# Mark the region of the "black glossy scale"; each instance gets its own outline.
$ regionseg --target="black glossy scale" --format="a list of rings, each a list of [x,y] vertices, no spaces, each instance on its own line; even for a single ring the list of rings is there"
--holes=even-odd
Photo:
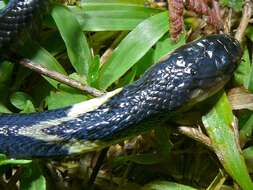
[[[134,130],[137,134],[143,130],[138,128],[141,124],[147,123],[154,126],[160,121],[165,120],[170,113],[179,110],[187,105],[196,103],[213,94],[223,87],[232,75],[237,61],[240,59],[242,52],[239,43],[234,39],[227,35],[212,35],[180,47],[169,56],[159,63],[150,68],[139,80],[127,86],[118,94],[114,96],[107,102],[95,110],[81,115],[68,121],[39,130],[42,136],[38,139],[25,135],[17,134],[20,129],[25,129],[35,124],[45,121],[52,121],[58,118],[64,118],[70,107],[48,112],[23,115],[4,115],[0,116],[0,151],[12,157],[39,157],[62,156],[72,154],[65,145],[71,146],[71,141],[80,141],[80,142],[101,140],[106,141],[121,136],[128,136],[128,131]],[[45,139],[50,136],[60,137],[61,141],[49,142]],[[31,132],[36,134],[36,131]]]
[[[22,33],[29,28],[36,17],[40,15],[41,11],[45,9],[48,3],[48,0],[10,0],[6,7],[0,12],[0,49],[3,50],[8,47],[8,48],[12,46],[14,42],[20,38]]]

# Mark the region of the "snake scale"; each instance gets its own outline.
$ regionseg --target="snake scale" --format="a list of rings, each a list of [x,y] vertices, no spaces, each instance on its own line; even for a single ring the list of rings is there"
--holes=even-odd
[[[97,98],[68,107],[60,109],[38,113],[26,114],[0,114],[0,151],[10,157],[17,158],[53,157],[79,154],[90,151],[103,148],[130,136],[138,134],[154,126],[159,122],[165,121],[171,113],[179,111],[184,108],[192,105],[212,95],[222,88],[231,77],[236,66],[236,62],[240,59],[242,52],[240,45],[236,40],[225,34],[212,35],[187,44],[179,48],[146,71],[140,79],[125,87],[108,93],[101,97]],[[30,26],[32,21],[41,10],[47,1],[35,0],[10,0],[8,5],[0,12],[0,47],[7,47],[20,36],[25,28]]]

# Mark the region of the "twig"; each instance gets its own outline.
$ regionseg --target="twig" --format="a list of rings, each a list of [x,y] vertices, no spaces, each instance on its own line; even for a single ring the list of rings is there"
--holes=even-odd
[[[87,85],[85,85],[76,80],[70,78],[62,74],[55,71],[51,71],[46,68],[42,66],[37,64],[33,64],[31,60],[26,59],[22,59],[19,63],[24,66],[28,68],[45,76],[49,77],[67,85],[75,88],[88,93],[96,97],[103,95],[103,92],[100,91]]]
[[[128,33],[124,32],[121,32],[117,37],[112,43],[108,49],[106,49],[106,50],[101,57],[100,61],[102,65],[105,64],[108,59],[112,55],[113,51],[115,48],[119,43],[126,35]]]
[[[229,32],[230,34],[231,29],[232,21],[231,23],[232,15],[232,9],[226,9],[225,12],[226,10],[225,16],[226,14],[224,21],[224,33],[228,34]]]
[[[10,179],[7,185],[7,188],[5,189],[15,189],[13,187],[17,186],[16,185],[16,184],[20,178],[24,170],[23,168],[18,168],[15,173]]]
[[[95,166],[93,169],[93,170],[88,182],[88,185],[91,186],[93,185],[96,179],[98,173],[106,157],[107,153],[109,149],[108,147],[103,149],[102,150],[100,153]]]
[[[213,149],[210,139],[199,130],[195,128],[184,126],[180,126],[179,128],[178,126],[178,131],[183,134],[206,145],[209,149],[213,150]]]
[[[241,42],[247,27],[250,21],[250,19],[253,13],[253,5],[252,0],[245,0],[244,8],[243,9],[242,18],[239,26],[235,35],[235,38],[240,42]]]

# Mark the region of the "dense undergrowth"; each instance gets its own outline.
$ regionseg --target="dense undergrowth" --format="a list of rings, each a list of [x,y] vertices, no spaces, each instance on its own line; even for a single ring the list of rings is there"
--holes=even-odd
[[[184,114],[175,116],[165,127],[157,124],[152,131],[121,143],[110,148],[93,185],[88,185],[89,178],[99,156],[99,152],[94,152],[72,158],[29,160],[17,160],[9,159],[4,155],[0,155],[0,189],[44,190],[57,189],[68,189],[75,190],[80,189],[123,190],[165,190],[188,189],[229,190],[236,189],[253,190],[253,184],[251,180],[253,157],[252,137],[253,121],[253,78],[252,55],[253,27],[250,23],[242,37],[243,56],[242,60],[229,84],[220,93]],[[17,49],[17,55],[30,59],[34,63],[40,64],[51,70],[59,72],[101,91],[109,91],[129,84],[140,77],[143,73],[147,69],[176,48],[192,40],[208,34],[215,33],[215,29],[206,23],[203,17],[189,11],[184,14],[184,29],[176,43],[170,38],[168,12],[164,3],[147,0],[84,0],[80,2],[70,1],[59,4],[53,4],[44,18],[40,27],[34,27],[34,34]],[[91,95],[63,84],[25,68],[19,64],[5,60],[0,63],[0,113],[28,113],[59,108],[90,99]],[[221,0],[220,4],[224,26],[231,26],[226,28],[233,36],[242,20],[243,0]]]

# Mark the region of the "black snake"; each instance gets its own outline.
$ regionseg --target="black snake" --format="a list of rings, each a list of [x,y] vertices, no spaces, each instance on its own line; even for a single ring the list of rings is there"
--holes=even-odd
[[[223,34],[219,35],[212,35],[182,46],[148,70],[140,79],[125,87],[108,93],[101,97],[68,107],[51,111],[46,111],[41,113],[23,114],[0,114],[0,152],[4,153],[11,157],[21,158],[61,156],[78,154],[102,148],[132,135],[140,133],[167,119],[169,114],[190,106],[212,95],[222,88],[232,75],[237,62],[241,56],[241,48],[238,42],[228,35]],[[7,47],[22,34],[24,28],[29,27],[34,17],[41,9],[47,1],[35,0],[10,0],[8,5],[0,14],[0,47],[3,48]]]

